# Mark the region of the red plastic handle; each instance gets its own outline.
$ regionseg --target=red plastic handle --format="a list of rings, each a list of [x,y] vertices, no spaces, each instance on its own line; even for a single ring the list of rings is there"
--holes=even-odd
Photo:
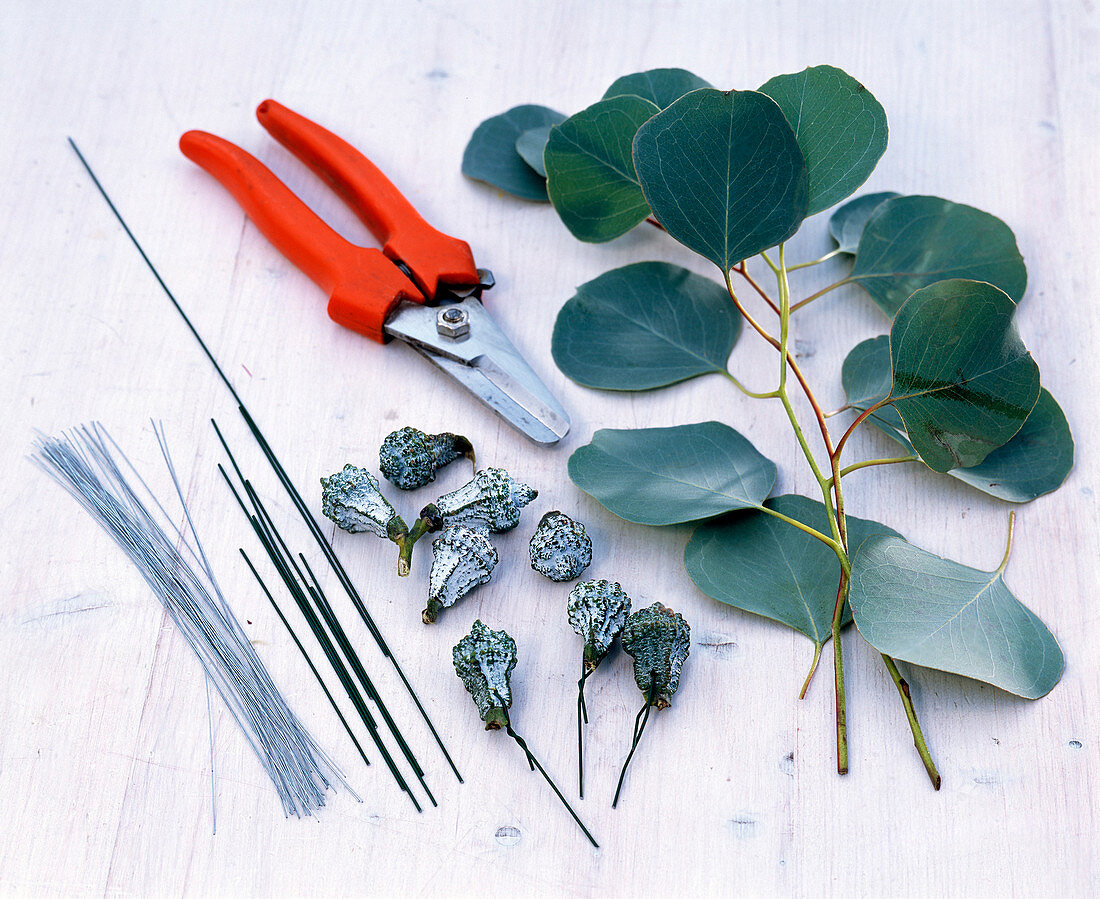
[[[415,285],[377,249],[357,247],[333,231],[258,160],[230,142],[202,131],[189,131],[179,139],[182,152],[214,177],[230,192],[263,234],[292,262],[329,294],[328,314],[338,324],[381,342],[386,340],[383,329],[386,318],[401,299],[423,302],[423,297]]]
[[[429,299],[435,298],[441,286],[474,286],[480,281],[471,250],[466,242],[443,233],[429,225],[401,193],[377,167],[355,148],[320,126],[269,98],[260,104],[256,114],[263,127],[341,195],[383,245],[384,255],[406,264],[418,285]]]

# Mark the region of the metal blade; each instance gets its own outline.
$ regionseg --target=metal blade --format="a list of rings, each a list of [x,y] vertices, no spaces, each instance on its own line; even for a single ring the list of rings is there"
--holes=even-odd
[[[409,343],[430,361],[468,389],[482,402],[535,442],[552,445],[569,431],[569,420],[565,411],[494,322],[478,299],[471,297],[455,303],[432,307],[409,303],[401,304],[385,325],[386,332]],[[444,314],[454,320],[451,324],[441,319]]]

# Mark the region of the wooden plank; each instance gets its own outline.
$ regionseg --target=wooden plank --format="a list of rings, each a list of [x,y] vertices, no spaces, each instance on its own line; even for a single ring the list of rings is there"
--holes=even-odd
[[[1097,281],[1097,12],[1093,3],[779,4],[506,3],[269,5],[121,3],[86,11],[53,1],[16,7],[0,35],[0,82],[8,87],[0,161],[8,175],[0,268],[5,282],[3,379],[11,398],[1,444],[0,508],[7,512],[0,620],[0,791],[9,805],[0,827],[0,890],[21,894],[469,894],[503,882],[518,894],[817,894],[1080,895],[1097,891],[1097,730],[1089,702],[1100,686],[1091,654],[1097,640],[1096,374],[1088,363],[1099,336],[1091,296]],[[593,102],[617,75],[654,66],[683,65],[722,87],[752,88],[774,74],[824,62],[842,66],[872,89],[890,115],[891,147],[865,189],[938,194],[994,212],[1015,229],[1031,280],[1020,329],[1078,437],[1078,468],[1059,492],[1021,508],[1009,584],[1054,629],[1069,662],[1061,685],[1034,704],[950,676],[911,671],[916,702],[945,787],[929,789],[890,679],[856,633],[846,634],[853,773],[835,775],[831,685],[824,665],[804,702],[795,700],[812,649],[802,637],[707,600],[681,568],[688,528],[648,529],[617,520],[567,481],[565,460],[598,427],[652,426],[720,417],[748,436],[780,466],[779,492],[815,489],[778,406],[747,400],[711,378],[643,395],[596,394],[566,381],[548,356],[552,317],[578,284],[626,262],[663,258],[712,276],[708,266],[651,228],[601,247],[577,244],[547,207],[519,202],[460,176],[461,148],[479,120],[525,101],[573,111]],[[222,455],[206,420],[216,415],[281,522],[292,518],[228,398],[63,142],[76,138],[307,497],[316,502],[316,479],[350,461],[372,466],[381,437],[402,424],[467,432],[482,463],[503,466],[541,490],[518,530],[500,537],[498,575],[428,630],[421,624],[427,545],[410,580],[396,579],[392,547],[368,537],[333,536],[337,548],[467,778],[456,784],[400,687],[343,597],[337,609],[424,763],[441,806],[417,816],[377,765],[365,770],[236,554],[252,544],[213,468]],[[535,449],[400,346],[382,350],[329,322],[320,292],[266,243],[222,190],[175,149],[181,131],[203,127],[251,149],[345,235],[367,239],[353,215],[253,122],[253,106],[272,95],[363,147],[438,227],[465,237],[499,281],[486,304],[573,415],[572,433],[555,449]],[[199,667],[123,557],[72,503],[24,462],[33,428],[51,432],[97,417],[165,492],[148,417],[164,420],[192,510],[231,601],[287,698],[364,799],[335,794],[316,825],[283,819],[273,789],[224,709],[214,707],[217,834],[213,836],[206,691]],[[526,542],[540,514],[554,507],[579,516],[597,541],[592,575],[620,579],[640,606],[659,599],[683,611],[693,626],[693,648],[674,707],[651,720],[617,810],[608,808],[639,701],[626,658],[615,655],[589,684],[588,797],[577,808],[603,847],[594,852],[504,735],[484,732],[451,667],[450,649],[478,615],[518,640],[515,723],[571,798],[575,793],[574,696],[579,642],[564,620],[568,586],[542,582],[526,567]],[[1006,506],[932,472],[870,469],[854,477],[846,495],[853,514],[886,521],[924,548],[982,567],[999,561]],[[795,351],[826,406],[840,406],[839,364],[850,345],[889,326],[864,296],[837,291],[798,316]],[[730,368],[753,386],[770,386],[774,354],[745,335]],[[790,244],[790,259],[814,258],[830,246],[821,216]],[[797,275],[794,291],[804,296],[844,272],[833,262]],[[853,439],[852,453],[880,453],[888,443],[874,432]],[[439,491],[459,486],[468,472],[456,463],[439,478]],[[396,498],[410,519],[432,489]],[[316,562],[303,532],[287,529]]]

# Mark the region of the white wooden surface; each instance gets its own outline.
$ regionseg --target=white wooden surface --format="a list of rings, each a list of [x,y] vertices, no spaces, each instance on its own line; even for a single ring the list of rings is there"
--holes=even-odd
[[[716,895],[720,894],[1085,895],[1100,889],[1095,840],[1098,813],[1096,401],[1098,177],[1099,17],[1094,2],[736,3],[74,3],[13,0],[0,25],[3,377],[7,397],[0,502],[4,515],[0,621],[0,892],[7,894],[467,895],[503,889],[525,895]],[[891,147],[866,188],[937,194],[994,212],[1014,228],[1030,270],[1020,329],[1077,436],[1077,467],[1061,491],[1020,509],[1010,585],[1054,630],[1068,659],[1062,684],[1035,704],[950,676],[913,672],[915,699],[945,787],[929,789],[890,679],[855,632],[847,634],[852,774],[834,774],[831,684],[825,667],[802,703],[795,697],[812,648],[800,635],[713,603],[694,588],[679,563],[688,529],[651,530],[617,521],[568,482],[565,460],[599,426],[662,425],[717,417],[740,429],[781,466],[778,490],[813,493],[778,407],[744,399],[712,378],[645,395],[599,395],[566,382],[548,358],[552,318],[577,285],[610,267],[652,257],[710,270],[651,228],[601,247],[577,244],[547,207],[519,203],[460,176],[461,149],[477,122],[523,101],[574,111],[594,101],[617,75],[658,66],[685,66],[723,87],[753,88],[772,75],[826,62],[844,67],[873,90],[890,115]],[[429,630],[419,623],[425,567],[402,583],[382,542],[337,534],[336,545],[468,779],[457,785],[349,607],[338,609],[426,766],[441,807],[416,815],[379,766],[363,770],[311,677],[235,554],[253,544],[214,471],[220,454],[206,419],[216,415],[300,547],[309,547],[215,376],[64,144],[74,136],[308,497],[318,478],[350,460],[373,466],[380,437],[399,424],[467,432],[484,462],[506,467],[543,491],[518,531],[501,538],[497,579]],[[534,449],[401,347],[383,350],[328,322],[320,292],[264,241],[220,187],[178,153],[183,130],[204,127],[252,150],[348,237],[366,239],[353,216],[255,123],[252,109],[270,95],[363,147],[437,226],[465,237],[499,280],[489,299],[493,313],[571,410],[574,429],[557,449]],[[272,789],[225,710],[214,706],[217,833],[213,835],[206,693],[196,661],[123,556],[76,506],[24,460],[33,434],[99,418],[163,490],[149,417],[164,421],[194,514],[233,605],[292,705],[341,764],[364,802],[336,794],[317,821],[284,820]],[[589,797],[577,807],[603,846],[594,852],[506,737],[484,732],[450,665],[450,648],[478,614],[518,639],[515,722],[573,797],[575,671],[581,646],[564,621],[565,587],[538,580],[523,561],[530,527],[550,507],[580,515],[599,547],[591,575],[620,579],[640,605],[659,599],[683,611],[693,626],[693,648],[675,706],[651,721],[617,811],[608,808],[639,697],[622,656],[590,681]],[[1000,558],[1008,507],[931,472],[873,469],[851,478],[849,510],[890,523],[924,548],[990,569]],[[799,314],[796,350],[827,406],[840,405],[839,364],[849,346],[888,327],[864,296],[838,293]],[[732,368],[754,385],[772,380],[774,356],[746,334]],[[829,247],[822,216],[794,241],[791,259],[813,258]],[[796,276],[802,294],[830,281],[839,268]],[[853,442],[858,453],[881,453],[887,443],[873,432]],[[458,464],[440,479],[444,490],[465,479]],[[407,517],[427,500],[401,496]]]

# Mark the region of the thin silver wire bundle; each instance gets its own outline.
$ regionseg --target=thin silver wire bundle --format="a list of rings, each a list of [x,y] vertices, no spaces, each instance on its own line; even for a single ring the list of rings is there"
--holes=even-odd
[[[346,784],[339,772],[288,707],[225,600],[196,533],[166,443],[162,426],[152,424],[187,523],[187,529],[172,524],[167,512],[103,427],[96,423],[75,428],[58,438],[38,434],[31,460],[69,492],[129,556],[198,657],[210,681],[224,701],[277,790],[286,815],[311,815],[325,804],[326,790]],[[133,488],[112,455],[112,447],[162,516],[158,521]]]

